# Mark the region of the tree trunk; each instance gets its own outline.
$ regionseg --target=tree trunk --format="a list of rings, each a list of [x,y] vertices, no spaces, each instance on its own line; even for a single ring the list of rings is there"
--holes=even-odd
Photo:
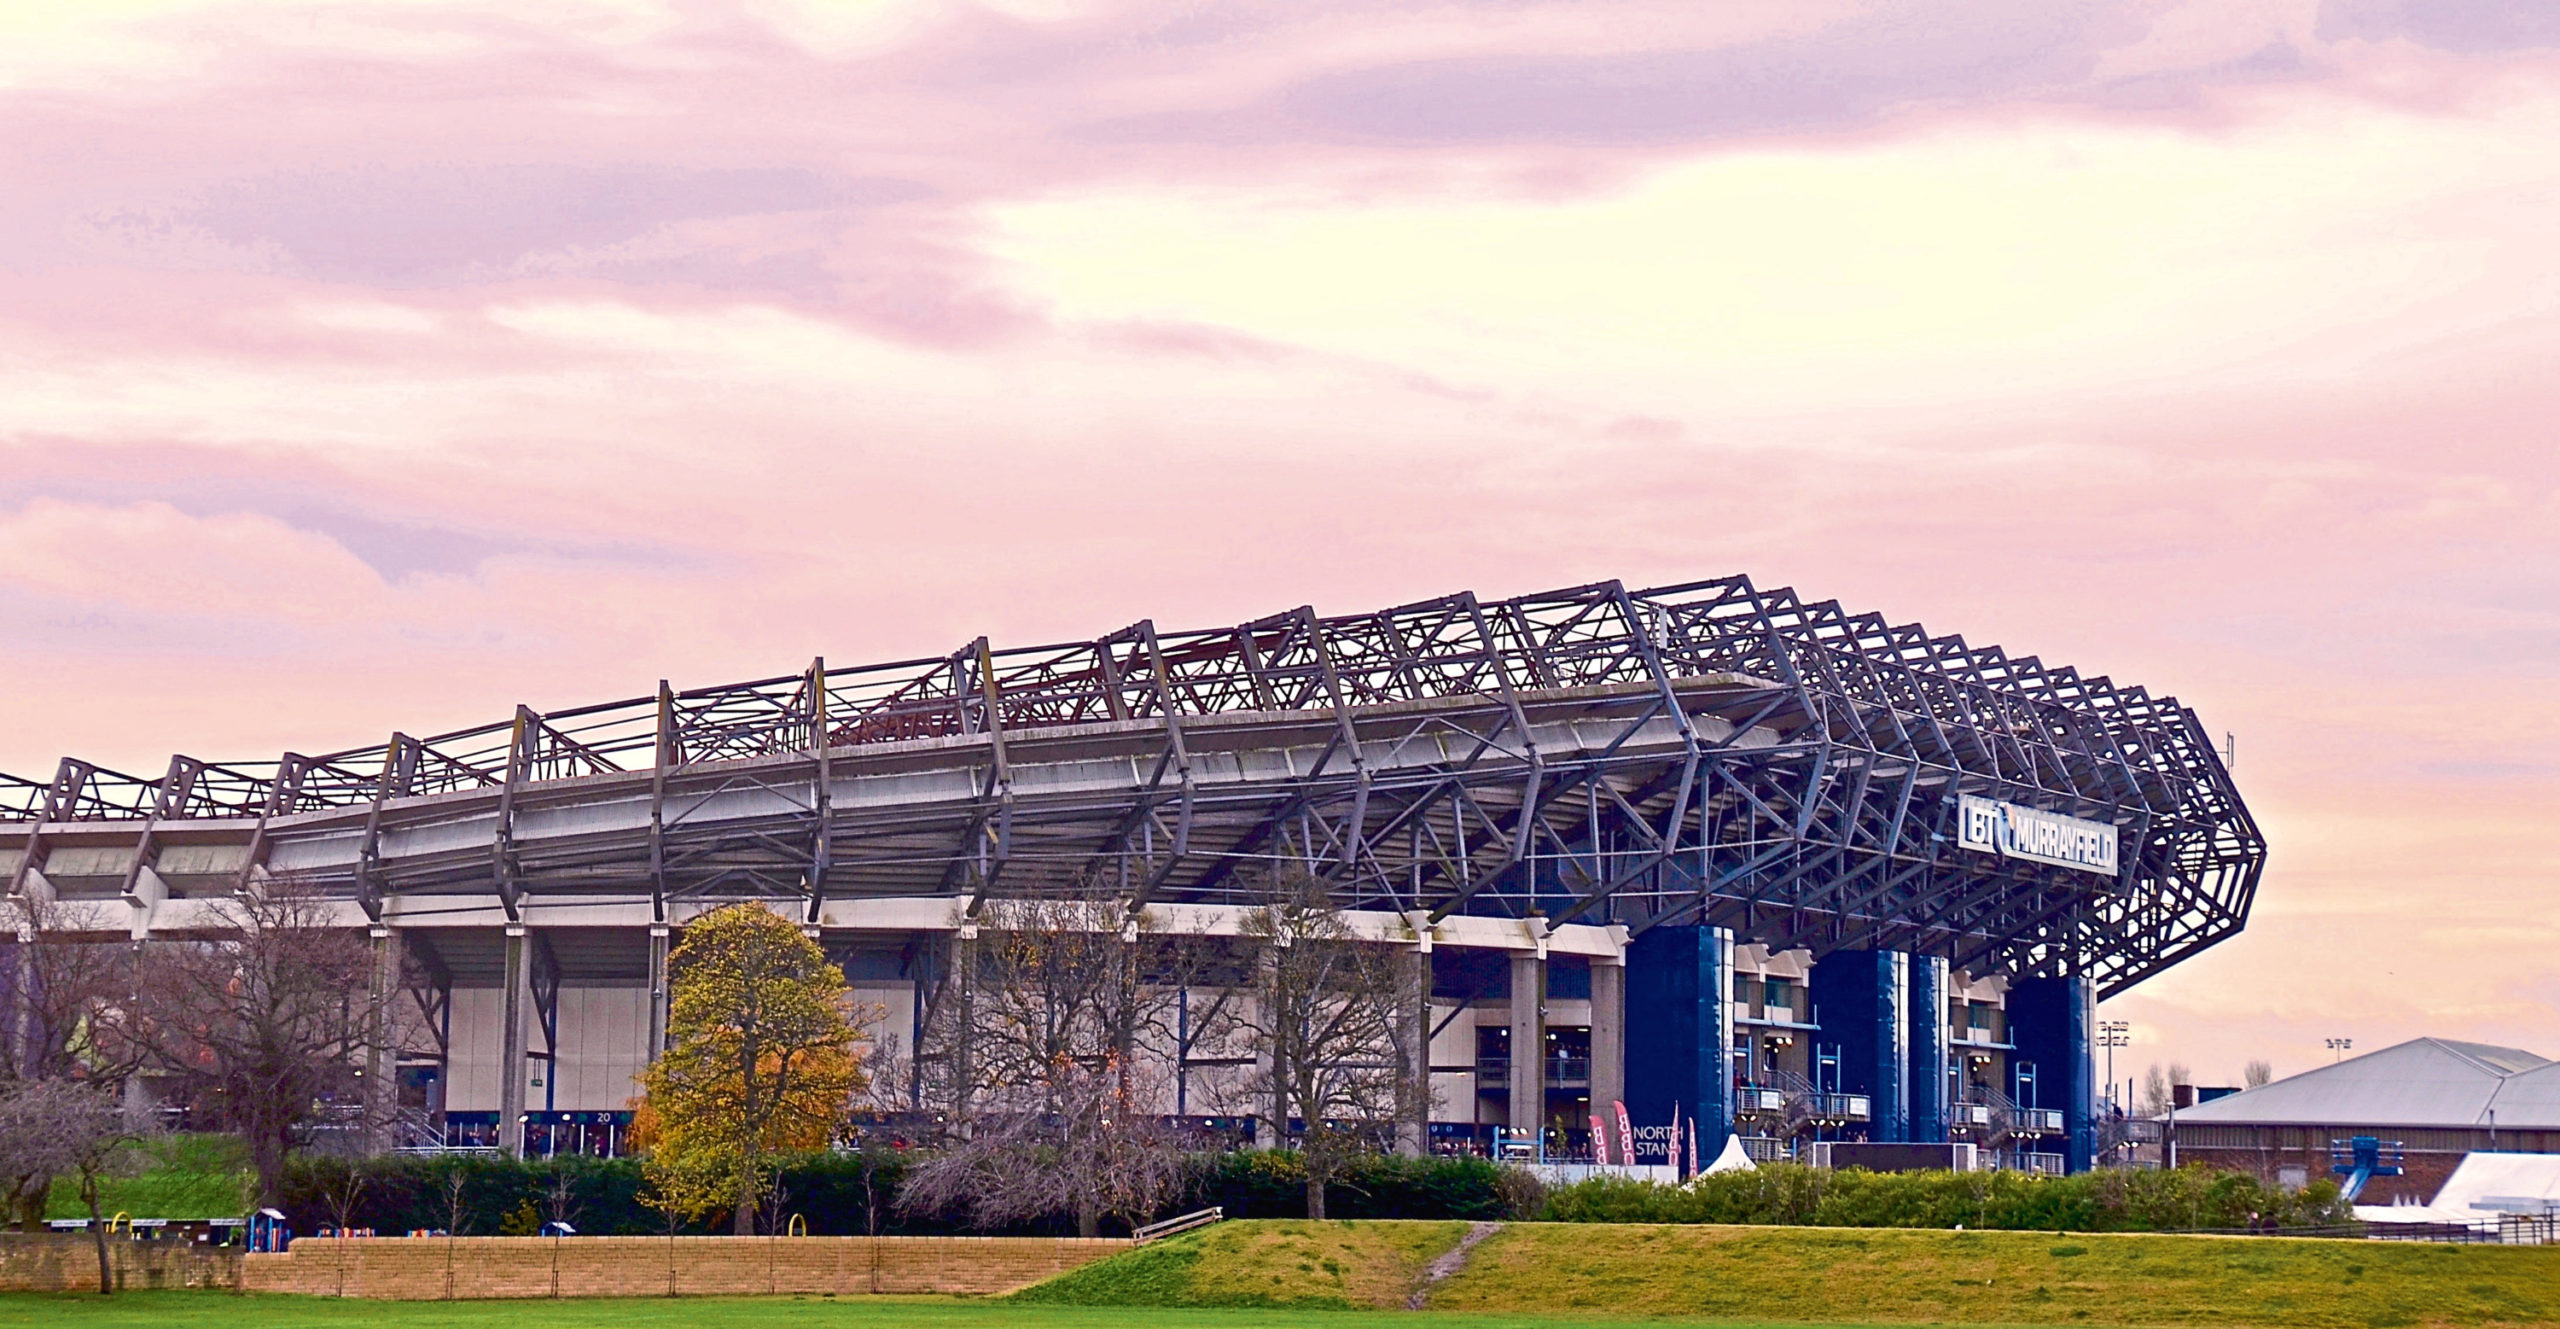
[[[1307,1173],[1307,1203],[1308,1217],[1312,1220],[1325,1220],[1325,1180],[1316,1169],[1310,1167]]]
[[[732,1226],[732,1236],[752,1236],[755,1232],[755,1205],[752,1196],[742,1196],[735,1210]]]
[[[289,1148],[284,1125],[278,1124],[244,1132],[251,1147],[253,1168],[257,1175],[258,1201],[260,1206],[281,1208],[283,1187]]]
[[[1088,1204],[1079,1204],[1077,1215],[1077,1233],[1079,1237],[1092,1238],[1099,1236],[1099,1213]]]
[[[94,1173],[84,1173],[82,1180],[82,1194],[89,1210],[91,1231],[98,1261],[100,1296],[111,1296],[114,1291],[109,1250],[100,1203],[97,1178]]]

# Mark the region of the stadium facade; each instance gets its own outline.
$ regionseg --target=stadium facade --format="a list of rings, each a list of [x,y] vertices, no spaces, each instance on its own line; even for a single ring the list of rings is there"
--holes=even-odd
[[[180,756],[149,777],[66,759],[44,780],[0,776],[0,874],[13,901],[96,901],[120,945],[206,928],[226,898],[288,881],[322,892],[383,947],[382,984],[413,1004],[397,1082],[437,1137],[521,1149],[608,1148],[635,1074],[664,1040],[668,942],[689,918],[727,901],[760,900],[811,928],[884,1019],[880,1036],[912,1046],[985,902],[1107,880],[1127,908],[1206,932],[1234,928],[1278,863],[1325,876],[1364,934],[1424,957],[1431,1133],[1450,1142],[1536,1122],[1559,1150],[1617,1101],[1644,1127],[1682,1118],[1771,1155],[1809,1138],[1977,1142],[2017,1165],[2087,1167],[2093,1148],[2092,1006],[2241,930],[2264,862],[2264,842],[2195,715],[2168,697],[1730,578],[1640,591],[1609,583],[1496,601],[1465,594],[1344,618],[1300,609],[1230,628],[1173,633],[1143,622],[1096,640],[1022,649],[976,641],[948,655],[657,694],[315,756],[217,763]],[[1177,1065],[1168,1112],[1215,1100]]]

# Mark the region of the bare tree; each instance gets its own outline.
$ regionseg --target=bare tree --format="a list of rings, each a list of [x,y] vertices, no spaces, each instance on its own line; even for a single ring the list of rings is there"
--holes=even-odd
[[[1181,1141],[1161,1115],[1171,1105],[1159,1066],[1199,1029],[1180,1020],[1186,995],[1217,949],[1204,937],[1163,933],[1151,919],[1094,890],[1066,897],[997,901],[983,913],[976,938],[959,943],[957,972],[926,1033],[940,1047],[920,1053],[940,1072],[953,1116],[948,1142],[908,1174],[898,1202],[910,1212],[957,1212],[984,1228],[1069,1212],[1082,1235],[1096,1235],[1105,1217],[1139,1223],[1179,1194],[1187,1166]]]
[[[450,1160],[442,1180],[441,1189],[447,1220],[445,1231],[446,1268],[445,1273],[445,1300],[453,1300],[455,1295],[455,1260],[456,1240],[463,1233],[468,1217],[466,1198],[467,1175],[459,1160]]]
[[[87,1209],[98,1263],[100,1294],[111,1295],[114,1288],[101,1199],[101,1186],[127,1145],[148,1131],[148,1123],[129,1116],[112,1087],[62,1078],[0,1082],[0,1167],[12,1173],[74,1174]]]
[[[345,1297],[347,1264],[345,1242],[352,1236],[351,1227],[367,1186],[367,1177],[363,1168],[352,1159],[331,1159],[320,1179],[320,1195],[332,1218],[334,1237],[340,1254],[335,1262],[337,1295]]]
[[[371,950],[361,931],[338,926],[333,903],[299,886],[276,882],[263,891],[219,904],[220,925],[196,938],[158,940],[144,948],[144,990],[151,998],[127,1014],[124,1033],[160,1069],[179,1078],[198,1108],[241,1133],[249,1151],[263,1205],[279,1203],[289,1153],[310,1128],[325,1118],[367,1135],[360,1071],[370,1029]]]
[[[2182,1063],[2170,1062],[2165,1069],[2156,1064],[2146,1068],[2142,1092],[2142,1107],[2145,1115],[2155,1117],[2167,1114],[2175,1102],[2175,1088],[2193,1084],[2190,1069]]]
[[[97,1072],[100,1059],[121,1063],[123,1049],[96,1046],[92,1021],[99,1009],[133,997],[139,981],[129,930],[129,912],[119,902],[84,900],[60,901],[33,892],[9,899],[0,915],[18,934],[10,957],[16,968],[0,984],[12,990],[15,1008],[7,1013],[8,1026],[0,1042],[0,1079],[34,1080]]]
[[[1352,1157],[1390,1145],[1398,1111],[1408,1100],[1397,1036],[1403,983],[1394,948],[1357,937],[1321,879],[1310,874],[1283,872],[1273,879],[1269,904],[1249,915],[1243,931],[1260,946],[1253,1000],[1243,1017],[1260,1061],[1256,1079],[1279,1145],[1286,1145],[1291,1117],[1303,1121],[1300,1149],[1306,1172],[1309,1217],[1325,1217],[1324,1189]]]
[[[101,901],[60,901],[33,891],[8,900],[0,915],[17,934],[8,958],[12,971],[0,980],[13,997],[0,1032],[0,1086],[74,1080],[101,1090],[118,1086],[134,1073],[139,1051],[119,1033],[140,981],[124,908]],[[8,1212],[26,1231],[41,1229],[50,1196],[53,1174],[43,1169],[24,1171],[0,1165]]]
[[[2243,1086],[2248,1089],[2260,1088],[2273,1081],[2272,1063],[2265,1059],[2250,1059],[2243,1067]]]
[[[1122,1080],[1111,1067],[1099,1073],[1076,1072],[1056,1077],[1047,1088],[1053,1110],[985,1114],[969,1135],[921,1162],[907,1175],[899,1203],[912,1212],[962,1214],[974,1227],[993,1228],[1069,1212],[1075,1216],[1079,1235],[1096,1236],[1105,1217],[1136,1225],[1179,1196],[1190,1175],[1190,1162],[1175,1131],[1154,1114],[1122,1106]]]

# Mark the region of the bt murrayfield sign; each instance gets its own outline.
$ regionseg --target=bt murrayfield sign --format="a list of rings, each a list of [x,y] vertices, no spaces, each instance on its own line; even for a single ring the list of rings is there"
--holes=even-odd
[[[1959,845],[1968,849],[2113,876],[2118,872],[2118,831],[2114,825],[2069,817],[1975,796],[1962,796],[1959,811]]]

